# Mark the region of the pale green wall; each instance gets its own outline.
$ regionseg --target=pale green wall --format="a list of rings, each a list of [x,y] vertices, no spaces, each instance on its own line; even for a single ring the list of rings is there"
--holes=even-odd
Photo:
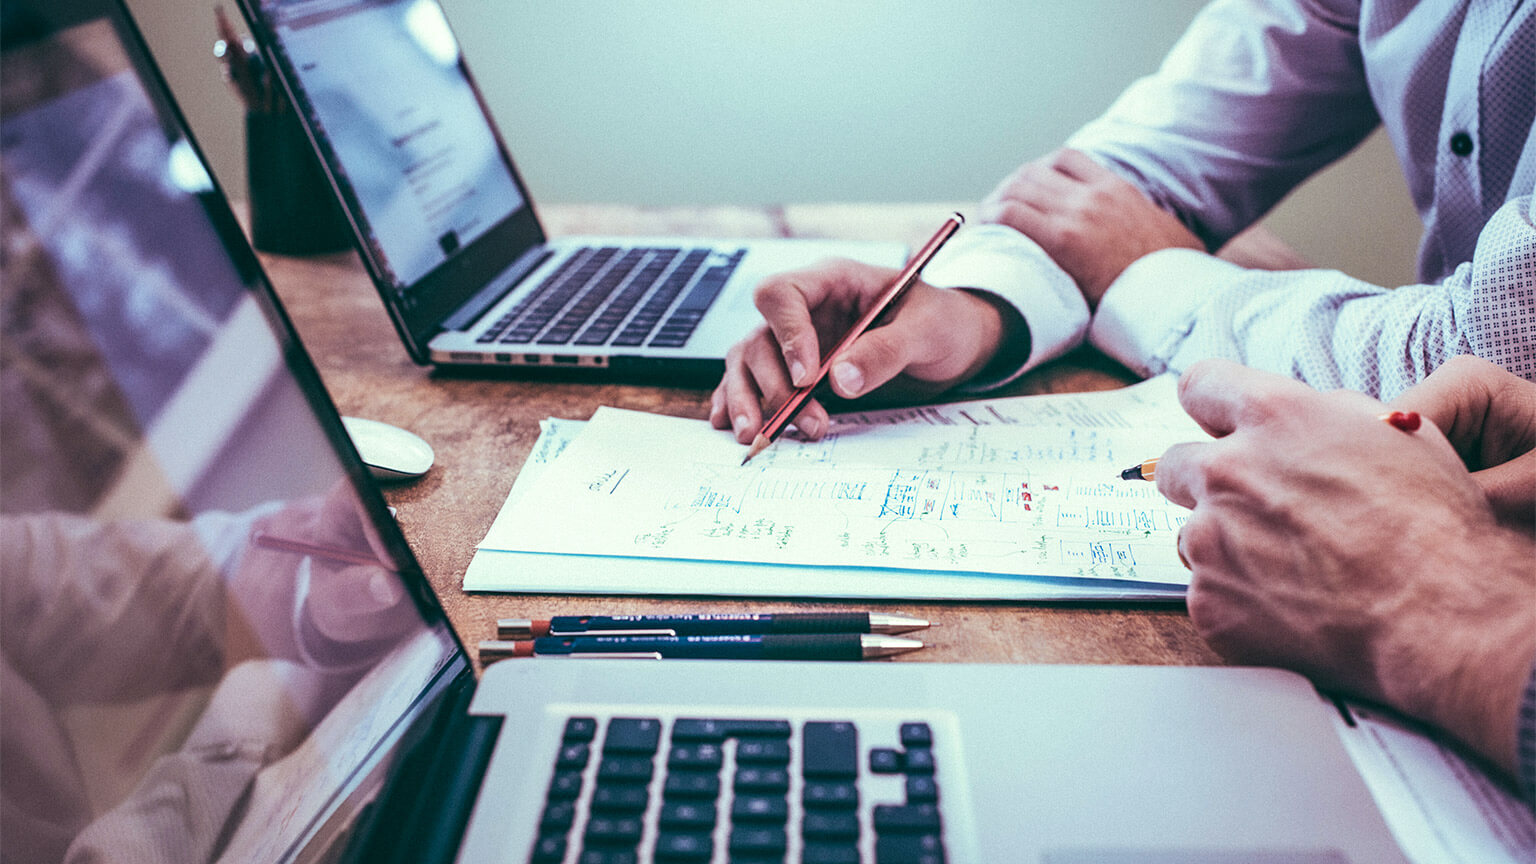
[[[1049,150],[1104,107],[1130,80],[1153,69],[1201,3],[1197,0],[986,0],[942,4],[924,0],[684,0],[527,2],[523,0],[444,0],[463,48],[532,192],[541,202],[615,201],[650,205],[838,201],[966,200],[981,197],[1014,165]],[[1282,205],[1270,225],[1315,260],[1381,282],[1409,281],[1418,229],[1390,149],[1378,138]],[[130,0],[220,178],[237,195],[244,188],[239,109],[211,57],[213,0]]]

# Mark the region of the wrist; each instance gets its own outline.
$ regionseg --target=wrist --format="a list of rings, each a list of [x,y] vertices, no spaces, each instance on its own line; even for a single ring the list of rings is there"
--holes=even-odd
[[[1027,322],[1014,306],[993,293],[978,289],[962,288],[958,292],[976,306],[981,324],[978,343],[981,348],[975,361],[957,384],[979,378],[986,380],[1006,377],[1023,366],[1028,359],[1031,349],[1030,331]]]
[[[1442,548],[1459,548],[1470,551],[1449,561],[1438,555],[1428,555],[1423,565],[1450,568],[1446,571],[1477,582],[1477,591],[1446,591],[1420,600],[1421,614],[1410,617],[1376,656],[1383,699],[1392,705],[1443,730],[1514,777],[1516,770],[1516,746],[1519,704],[1536,660],[1536,584],[1531,567],[1536,545],[1517,533],[1490,526],[1488,532]]]

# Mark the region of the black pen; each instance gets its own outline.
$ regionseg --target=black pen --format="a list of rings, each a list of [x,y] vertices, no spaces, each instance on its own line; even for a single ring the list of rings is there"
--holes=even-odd
[[[650,636],[743,635],[834,633],[898,634],[930,627],[927,620],[900,615],[866,612],[783,612],[746,614],[718,613],[670,615],[554,616],[548,619],[498,619],[498,639],[512,640],[565,635],[646,635]]]
[[[592,636],[546,637],[530,640],[493,640],[480,642],[479,655],[482,662],[514,657],[595,657],[751,660],[858,660],[888,657],[924,647],[920,641],[895,636],[841,633],[834,634],[726,635],[696,636]]]

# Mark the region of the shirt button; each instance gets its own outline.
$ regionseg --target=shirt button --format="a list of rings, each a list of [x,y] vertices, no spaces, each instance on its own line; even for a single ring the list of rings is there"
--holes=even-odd
[[[1449,143],[1451,152],[1457,156],[1462,157],[1470,155],[1474,148],[1474,144],[1473,140],[1469,134],[1463,131],[1454,134],[1450,139]]]

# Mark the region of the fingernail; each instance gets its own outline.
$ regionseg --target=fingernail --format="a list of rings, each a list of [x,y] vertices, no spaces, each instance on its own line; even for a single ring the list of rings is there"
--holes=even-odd
[[[789,369],[791,380],[796,386],[803,386],[806,372],[806,368],[803,363],[798,360],[792,360],[789,364]]]
[[[864,381],[861,371],[853,363],[838,363],[831,372],[841,391],[848,396],[857,396],[863,391]]]
[[[370,579],[367,587],[370,594],[381,606],[393,605],[398,599],[398,590],[397,581],[394,576],[383,574],[376,574]]]
[[[800,418],[796,422],[802,433],[811,438],[818,438],[822,432],[822,421],[818,418]]]
[[[733,418],[732,422],[733,430],[738,432],[749,424],[749,418],[745,415],[738,415]]]

